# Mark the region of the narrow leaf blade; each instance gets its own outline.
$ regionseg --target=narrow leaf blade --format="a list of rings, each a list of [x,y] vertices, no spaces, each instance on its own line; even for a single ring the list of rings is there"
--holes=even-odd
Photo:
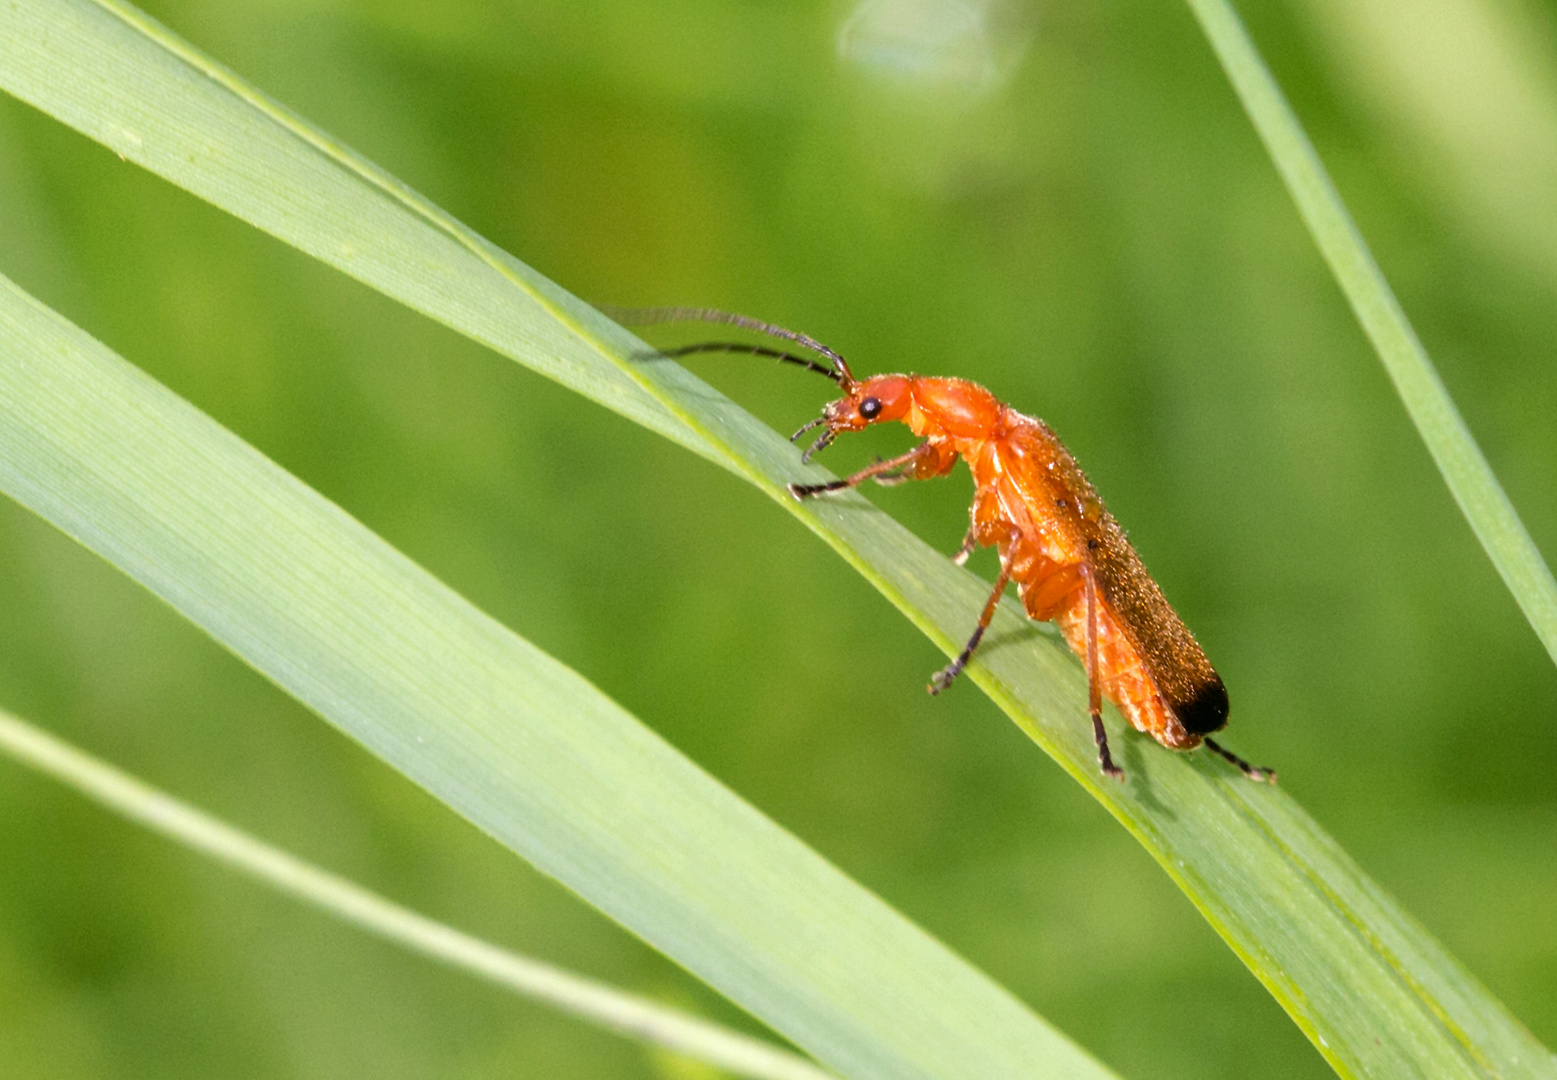
[[[1455,405],[1296,116],[1227,0],[1188,0],[1320,250],[1384,366],[1411,419],[1468,523],[1550,656],[1557,662],[1557,583]]]
[[[1035,1071],[1093,1080],[1109,1073],[1003,990],[718,783],[578,675],[493,621],[267,458],[0,277],[0,489],[123,569],[272,680],[483,829],[847,1077],[1026,1077]]]

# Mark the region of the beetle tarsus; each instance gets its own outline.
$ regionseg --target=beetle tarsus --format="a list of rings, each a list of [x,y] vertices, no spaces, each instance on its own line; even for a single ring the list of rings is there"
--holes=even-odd
[[[958,550],[950,559],[955,565],[962,566],[966,564],[969,558],[975,549],[976,543],[976,530],[971,526]]]
[[[801,501],[819,495],[843,490],[853,486],[846,480],[838,480],[819,484],[801,484],[791,483],[787,485],[788,489],[792,496]]]
[[[1092,713],[1092,720],[1095,739],[1098,750],[1098,757],[1101,770],[1104,774],[1122,782],[1125,778],[1124,772],[1113,762],[1107,739],[1107,734],[1102,721],[1100,713]]]
[[[990,593],[977,625],[964,648],[954,661],[935,675],[927,688],[929,693],[936,695],[948,688],[971,659],[992,620],[1001,597],[1011,578],[1011,564],[1003,561],[1000,573]]]
[[[1204,737],[1203,742],[1206,747],[1235,766],[1250,780],[1267,783],[1274,785],[1277,783],[1277,773],[1272,769],[1254,766],[1246,760],[1226,749],[1209,737]]]
[[[933,675],[927,690],[932,695],[937,695],[950,687],[957,677],[966,666],[981,640],[987,624],[981,623],[975,630],[963,650],[953,662]]]

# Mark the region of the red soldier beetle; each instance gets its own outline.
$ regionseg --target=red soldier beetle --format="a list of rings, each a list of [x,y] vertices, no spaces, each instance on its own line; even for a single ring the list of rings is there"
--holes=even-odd
[[[1008,585],[1014,581],[1027,614],[1037,621],[1054,621],[1088,673],[1090,714],[1102,773],[1123,780],[1124,773],[1113,761],[1101,715],[1101,699],[1113,701],[1133,727],[1171,749],[1187,751],[1203,744],[1254,780],[1275,783],[1275,772],[1252,765],[1210,738],[1228,723],[1229,702],[1225,686],[1066,447],[1043,421],[1021,414],[978,384],[958,378],[889,373],[858,380],[841,354],[809,336],[739,315],[700,307],[633,310],[605,309],[620,321],[634,325],[678,321],[720,322],[792,342],[825,358],[828,363],[765,346],[734,342],[705,342],[664,351],[670,358],[713,351],[747,353],[801,366],[833,380],[845,394],[790,437],[792,442],[819,426],[823,430],[801,457],[806,462],[842,434],[887,422],[903,422],[922,442],[907,452],[828,483],[788,485],[792,495],[801,500],[857,487],[866,480],[889,483],[943,476],[961,459],[967,462],[976,486],[968,533],[953,560],[961,566],[977,545],[998,548],[1000,571],[973,632],[958,657],[934,675],[927,690],[934,695],[948,688],[973,657]]]

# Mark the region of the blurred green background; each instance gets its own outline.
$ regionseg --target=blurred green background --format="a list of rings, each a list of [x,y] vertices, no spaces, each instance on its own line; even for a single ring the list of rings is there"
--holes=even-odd
[[[962,374],[1051,423],[1070,444],[1227,680],[1235,705],[1229,745],[1280,770],[1284,786],[1550,1046],[1557,1033],[1557,674],[1461,520],[1182,3],[1058,0],[1030,6],[923,0],[811,3],[227,0],[146,4],[156,17],[581,297],[620,304],[709,303],[805,329],[849,354],[857,369]],[[1128,1078],[1323,1077],[1328,1067],[1148,856],[968,683],[937,700],[922,689],[940,654],[822,544],[744,483],[250,230],[22,105],[0,99],[0,269],[313,485],[499,619],[587,676],[729,785],[984,969]],[[700,1076],[704,1073],[395,951],[121,823],[52,783],[0,761],[0,1077]],[[1478,437],[1543,551],[1557,553],[1557,1],[1253,0],[1240,5]],[[121,576],[13,504],[0,505],[0,704],[202,806],[454,925],[756,1031],[736,1010],[343,739]],[[818,378],[737,358],[705,357],[695,370],[785,433],[815,414],[830,388]],[[960,541],[971,487],[964,474],[868,495],[945,551]],[[902,428],[844,440],[823,459],[839,472],[909,443]]]

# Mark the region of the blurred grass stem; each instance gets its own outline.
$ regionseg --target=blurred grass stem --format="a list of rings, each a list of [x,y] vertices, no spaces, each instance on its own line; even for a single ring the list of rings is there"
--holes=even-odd
[[[71,787],[115,813],[369,933],[630,1038],[640,1039],[754,1080],[828,1080],[831,1074],[776,1046],[492,944],[421,915],[241,831],[0,710],[0,752]]]

